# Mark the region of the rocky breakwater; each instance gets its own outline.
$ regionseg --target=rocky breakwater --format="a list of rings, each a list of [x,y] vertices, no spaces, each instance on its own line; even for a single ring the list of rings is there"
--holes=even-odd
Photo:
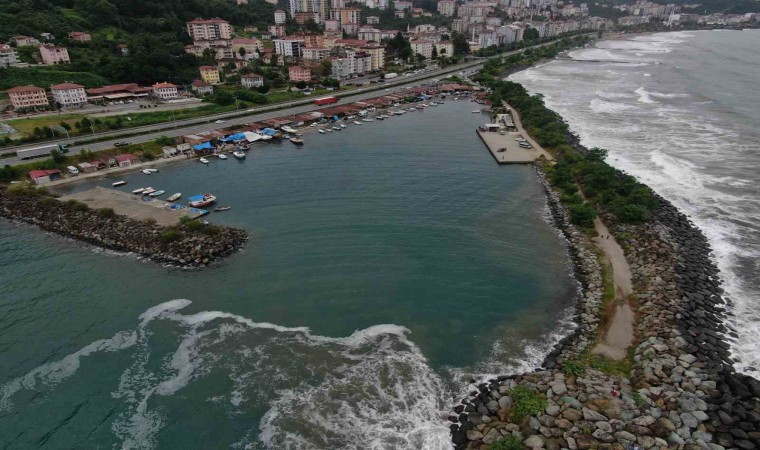
[[[140,255],[156,262],[184,268],[197,268],[206,266],[231,254],[243,247],[248,239],[247,233],[240,229],[204,224],[197,221],[190,221],[171,227],[162,226],[149,221],[140,221],[117,215],[110,209],[94,210],[79,202],[62,202],[37,189],[12,187],[6,189],[0,188],[0,215],[9,219],[17,220],[38,226],[47,231],[103,248]]]
[[[542,369],[528,374],[501,376],[483,383],[457,406],[450,417],[453,443],[459,449],[478,449],[561,448],[578,449],[669,448],[752,449],[760,447],[760,382],[734,372],[728,342],[736,335],[724,324],[730,310],[723,298],[717,269],[710,259],[710,247],[703,235],[684,215],[663,199],[649,221],[640,225],[618,225],[611,216],[602,218],[624,250],[633,276],[636,338],[630,359],[619,364],[594,357],[587,352],[596,338],[601,315],[601,278],[593,250],[584,234],[573,229],[555,194],[545,182],[553,217],[568,239],[581,286],[577,316],[578,328],[547,357]]]

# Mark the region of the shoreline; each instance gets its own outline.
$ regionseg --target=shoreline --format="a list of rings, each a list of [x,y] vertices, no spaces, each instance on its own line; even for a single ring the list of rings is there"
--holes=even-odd
[[[659,205],[645,224],[624,225],[605,215],[600,216],[623,249],[632,272],[635,304],[634,342],[629,349],[631,372],[611,370],[609,365],[595,363],[583,354],[598,340],[601,301],[599,263],[590,245],[589,236],[577,231],[569,221],[568,211],[559,201],[559,194],[550,186],[540,165],[535,164],[536,173],[544,187],[554,225],[566,238],[575,276],[581,287],[581,293],[575,306],[574,330],[559,341],[533,372],[505,374],[478,384],[469,396],[453,407],[454,415],[449,416],[452,441],[456,449],[482,449],[501,441],[530,448],[613,449],[636,445],[642,448],[731,448],[752,449],[760,446],[760,381],[735,372],[728,342],[736,335],[730,327],[730,302],[724,299],[718,270],[710,255],[711,248],[703,233],[671,203],[655,193]],[[525,414],[518,389],[529,390],[539,406]],[[582,155],[589,154],[576,135],[569,134],[569,142]]]

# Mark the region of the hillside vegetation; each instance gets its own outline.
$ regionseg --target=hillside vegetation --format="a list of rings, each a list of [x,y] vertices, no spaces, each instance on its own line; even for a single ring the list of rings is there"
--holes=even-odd
[[[248,5],[238,5],[229,0],[67,0],[18,0],[0,2],[0,42],[5,42],[15,35],[39,36],[43,31],[53,33],[58,42],[68,47],[72,62],[61,71],[87,73],[112,82],[134,82],[145,84],[161,81],[187,84],[197,77],[196,68],[200,63],[197,58],[184,52],[183,46],[191,42],[185,31],[185,22],[196,17],[220,17],[239,27],[246,25],[265,27],[271,20],[275,6],[261,0],[250,0]],[[66,34],[71,31],[90,31],[94,41],[89,43],[68,42]],[[115,47],[121,43],[129,45],[129,56],[121,56]],[[75,81],[73,75],[63,75],[67,81]],[[57,82],[59,77],[46,74]],[[53,68],[45,70],[58,71]]]

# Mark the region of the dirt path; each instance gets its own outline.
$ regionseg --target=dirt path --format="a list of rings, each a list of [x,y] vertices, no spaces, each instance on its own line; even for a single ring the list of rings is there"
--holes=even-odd
[[[634,315],[627,298],[633,293],[631,281],[632,276],[623,251],[619,245],[611,235],[605,225],[597,218],[595,222],[595,228],[599,236],[592,239],[603,252],[612,269],[612,275],[615,292],[615,301],[616,305],[614,315],[610,326],[601,342],[591,352],[617,360],[621,360],[625,358],[629,346],[633,343],[634,333],[633,329]]]

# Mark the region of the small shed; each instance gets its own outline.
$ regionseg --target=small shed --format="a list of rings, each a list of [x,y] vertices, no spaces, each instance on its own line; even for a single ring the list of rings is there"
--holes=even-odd
[[[114,160],[115,159],[119,167],[129,167],[135,164],[139,163],[139,158],[132,154],[123,154],[114,156]]]
[[[97,166],[91,163],[87,162],[84,162],[77,164],[78,168],[84,173],[90,173],[94,172],[98,170]]]
[[[179,151],[176,147],[170,146],[166,146],[162,147],[162,152],[164,157],[167,158],[176,156],[179,152]]]
[[[61,171],[57,169],[49,169],[45,170],[33,170],[28,173],[29,178],[37,184],[40,185],[53,181],[61,177]]]

